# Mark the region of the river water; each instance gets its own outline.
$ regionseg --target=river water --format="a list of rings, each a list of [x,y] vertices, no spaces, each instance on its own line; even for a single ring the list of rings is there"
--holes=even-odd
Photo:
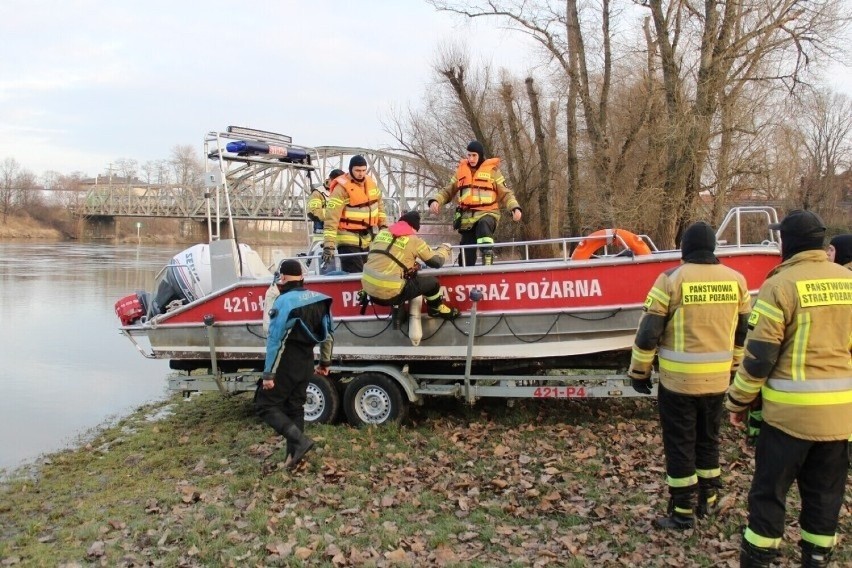
[[[145,359],[126,338],[117,331],[119,323],[114,311],[115,300],[142,289],[151,291],[156,274],[183,245],[126,245],[62,243],[0,242],[0,449],[0,477],[14,468],[34,462],[40,456],[78,443],[91,429],[129,413],[145,403],[163,399],[168,396],[165,378],[169,372],[167,361]],[[266,265],[290,251],[281,247],[256,247]]]

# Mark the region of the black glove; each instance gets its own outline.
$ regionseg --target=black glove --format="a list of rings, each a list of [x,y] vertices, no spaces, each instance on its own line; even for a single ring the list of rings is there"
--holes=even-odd
[[[631,369],[629,369],[627,374],[631,381],[631,386],[637,393],[641,394],[650,395],[652,391],[650,376],[643,376]]]
[[[652,387],[650,379],[641,379],[631,378],[631,386],[637,393],[641,394],[648,395],[652,394]]]
[[[334,257],[335,252],[335,248],[331,246],[325,246],[323,249],[321,260],[322,263],[331,263]]]

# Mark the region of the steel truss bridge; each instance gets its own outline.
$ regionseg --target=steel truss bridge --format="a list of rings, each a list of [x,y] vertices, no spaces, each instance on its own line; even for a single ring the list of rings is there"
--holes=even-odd
[[[205,140],[206,169],[204,188],[189,188],[176,185],[157,186],[103,185],[92,188],[75,212],[80,217],[149,217],[203,219],[208,217],[208,207],[213,219],[227,219],[228,204],[234,220],[264,220],[305,221],[307,199],[313,188],[322,183],[332,169],[337,168],[348,171],[349,158],[357,154],[364,156],[368,164],[368,171],[382,190],[387,204],[398,211],[388,211],[389,215],[416,208],[425,212],[427,200],[435,193],[435,188],[446,181],[451,172],[430,170],[420,159],[400,154],[363,148],[325,146],[313,148],[304,148],[288,145],[290,151],[306,159],[283,159],[278,155],[239,154],[226,151],[227,141],[239,139],[235,134],[211,132]],[[282,142],[258,140],[270,144]]]

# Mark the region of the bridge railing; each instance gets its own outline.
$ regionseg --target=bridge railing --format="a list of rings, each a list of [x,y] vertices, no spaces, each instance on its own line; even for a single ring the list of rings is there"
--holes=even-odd
[[[217,209],[222,217],[227,216],[225,195],[220,190],[217,200],[216,189],[227,189],[233,219],[255,219],[306,220],[307,199],[313,188],[322,183],[332,169],[337,168],[347,171],[350,158],[356,154],[364,156],[368,164],[368,173],[376,180],[386,199],[395,202],[397,211],[415,209],[425,211],[428,199],[433,196],[437,187],[446,181],[451,173],[449,169],[434,171],[419,159],[399,153],[355,147],[324,146],[309,149],[309,163],[288,163],[272,157],[239,156],[221,150],[222,140],[216,137],[234,138],[230,134],[210,133],[205,144],[207,160],[207,187],[188,188],[175,185],[153,185],[141,186],[109,184],[93,187],[73,213],[80,216],[201,218],[207,215],[208,202],[214,214]]]

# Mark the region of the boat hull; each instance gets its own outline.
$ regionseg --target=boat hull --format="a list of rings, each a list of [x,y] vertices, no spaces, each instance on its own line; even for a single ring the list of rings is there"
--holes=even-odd
[[[634,257],[596,259],[585,261],[555,260],[500,263],[494,266],[456,267],[428,271],[439,277],[447,301],[462,310],[462,316],[451,322],[425,316],[410,319],[396,329],[388,308],[370,305],[362,316],[358,298],[360,275],[307,277],[306,286],[333,297],[335,359],[344,361],[399,362],[456,365],[466,360],[469,348],[474,360],[527,370],[544,360],[565,362],[600,353],[629,353],[646,294],[660,273],[677,267],[680,261],[679,250]],[[145,323],[122,327],[122,331],[138,343],[146,339],[150,347],[149,357],[170,359],[185,367],[209,365],[212,344],[218,361],[258,367],[265,356],[265,336],[261,324],[268,281],[251,280],[240,282]],[[756,246],[717,250],[720,261],[745,275],[751,293],[755,293],[769,271],[779,262],[778,249]],[[475,307],[470,294],[475,288],[483,294]],[[471,326],[475,325],[473,342],[469,341]],[[423,337],[416,340],[418,323]]]

